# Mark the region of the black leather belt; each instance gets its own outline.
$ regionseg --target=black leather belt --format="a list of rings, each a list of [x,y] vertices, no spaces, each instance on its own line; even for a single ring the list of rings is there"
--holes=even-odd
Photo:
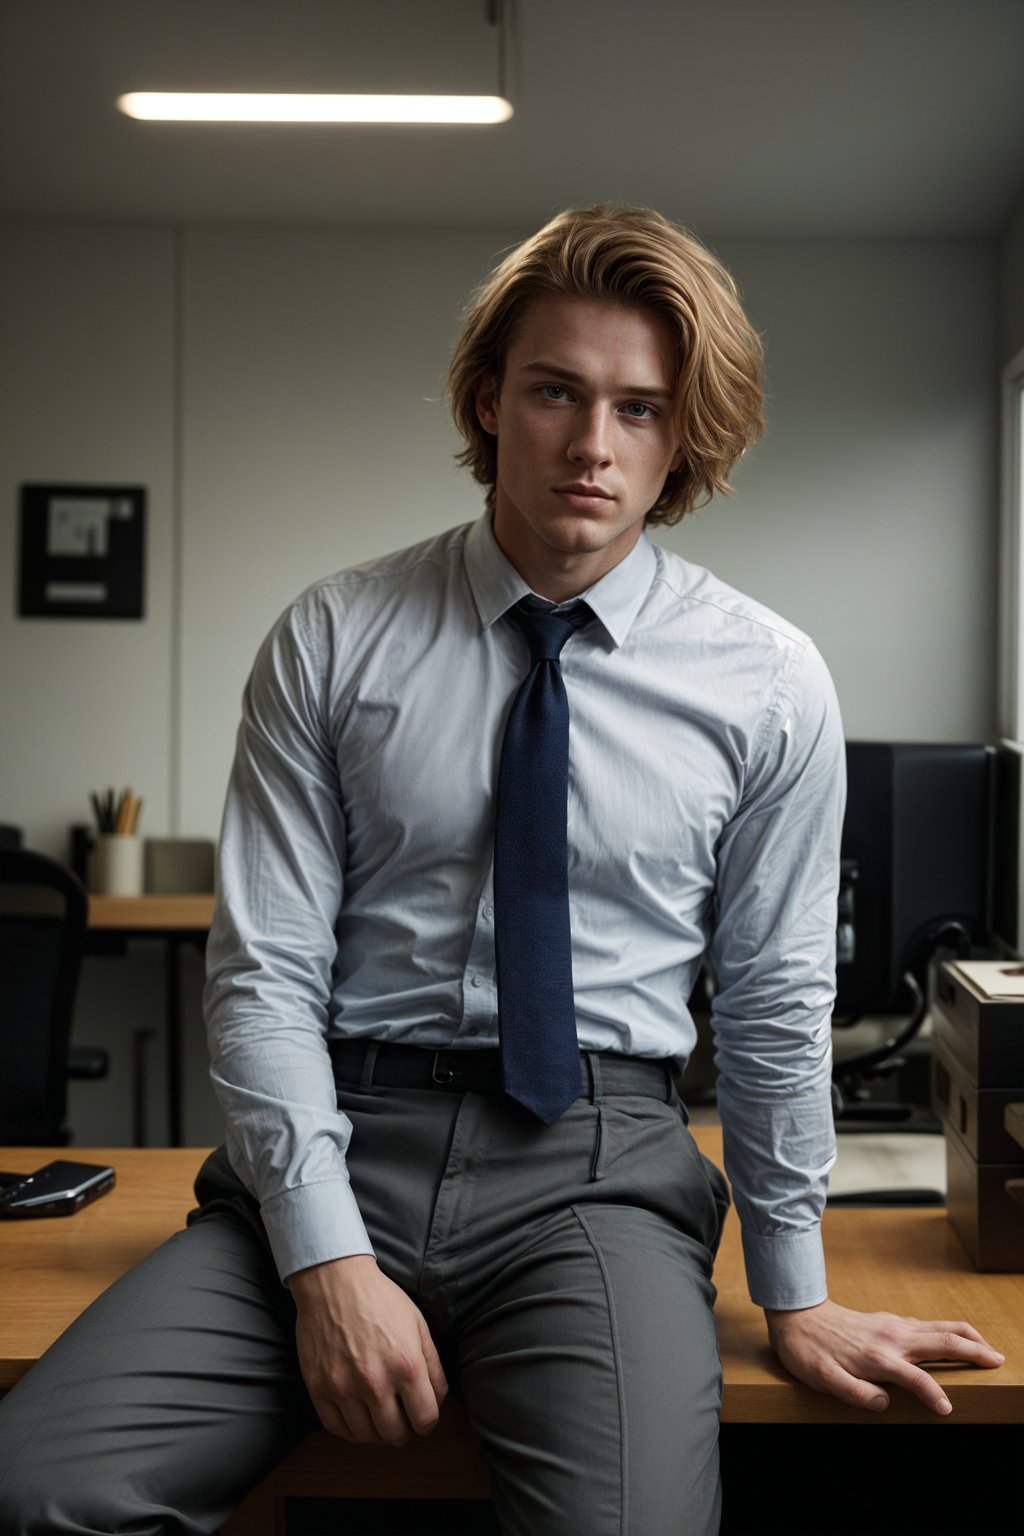
[[[336,1080],[344,1083],[496,1094],[503,1092],[500,1053],[496,1048],[465,1049],[438,1049],[360,1039],[353,1040],[329,1039],[328,1044]],[[616,1052],[582,1053],[583,1079],[587,1098],[593,1097],[599,1076],[601,1095],[640,1095],[670,1101],[674,1080],[671,1060],[633,1057]],[[587,1066],[591,1054],[597,1065],[597,1072]]]

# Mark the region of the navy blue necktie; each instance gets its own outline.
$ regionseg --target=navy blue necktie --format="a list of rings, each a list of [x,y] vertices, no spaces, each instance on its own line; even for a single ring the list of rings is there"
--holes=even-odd
[[[519,606],[508,611],[530,646],[531,668],[513,699],[504,735],[498,778],[494,865],[495,931],[500,1047],[505,1092],[549,1125],[580,1095],[582,1084],[573,990],[568,892],[567,820],[569,708],[558,657],[569,636],[594,616],[584,603],[564,614]]]

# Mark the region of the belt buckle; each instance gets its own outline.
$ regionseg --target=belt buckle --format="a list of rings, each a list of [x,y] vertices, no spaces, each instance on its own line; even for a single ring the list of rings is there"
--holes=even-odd
[[[441,1066],[440,1059],[444,1053],[443,1050],[437,1050],[434,1054],[431,1077],[434,1082],[442,1086],[448,1086],[458,1077],[462,1074],[449,1067]]]

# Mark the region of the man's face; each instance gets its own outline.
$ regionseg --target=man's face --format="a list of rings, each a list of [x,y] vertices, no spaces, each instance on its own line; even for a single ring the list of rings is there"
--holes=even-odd
[[[677,363],[674,335],[668,321],[655,310],[607,301],[548,296],[530,302],[508,347],[500,388],[492,377],[482,381],[477,393],[477,412],[483,427],[497,437],[497,475],[494,529],[499,546],[533,588],[551,596],[537,580],[549,575],[561,587],[578,575],[577,592],[601,577],[632,549],[670,471],[679,467],[683,457],[671,411]]]

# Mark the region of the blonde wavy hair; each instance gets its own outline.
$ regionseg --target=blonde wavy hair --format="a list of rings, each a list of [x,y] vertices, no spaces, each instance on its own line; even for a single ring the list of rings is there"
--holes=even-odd
[[[646,520],[650,524],[674,524],[719,493],[733,495],[727,480],[739,456],[764,433],[761,340],[743,311],[735,281],[721,263],[692,234],[649,208],[602,203],[565,210],[503,260],[470,300],[448,371],[446,397],[465,447],[455,456],[487,490],[487,506],[494,510],[498,442],[478,421],[476,391],[484,376],[494,376],[500,387],[507,348],[527,304],[538,296],[561,295],[647,306],[666,316],[677,339],[678,367],[673,408],[685,459],[670,475]]]

